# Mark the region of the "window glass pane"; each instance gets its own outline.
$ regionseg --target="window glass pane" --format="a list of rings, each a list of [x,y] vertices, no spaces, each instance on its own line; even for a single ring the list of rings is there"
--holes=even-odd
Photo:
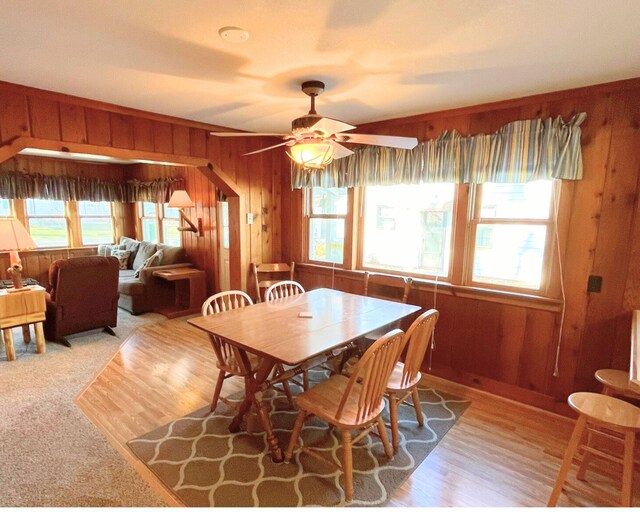
[[[78,211],[80,216],[111,216],[111,206],[110,202],[78,201]]]
[[[157,221],[154,217],[154,219],[142,219],[142,230],[143,240],[151,242],[158,242],[158,230]]]
[[[7,217],[11,215],[10,204],[9,199],[0,199],[0,217]]]
[[[142,216],[145,217],[155,217],[156,215],[156,205],[155,203],[147,202],[143,202],[142,205]]]
[[[311,260],[341,264],[343,261],[344,237],[344,227],[345,221],[342,219],[323,219],[311,218],[309,221],[309,257]]]
[[[114,238],[113,223],[111,218],[99,217],[85,217],[80,219],[82,243],[84,245],[96,245],[102,243],[114,243]]]
[[[67,229],[66,219],[62,218],[31,218],[28,220],[30,233],[33,239],[39,247],[64,247],[68,246]]]
[[[329,188],[312,188],[312,214],[337,214],[346,215],[347,211],[347,189]]]
[[[27,216],[64,216],[65,214],[64,201],[41,199],[27,199],[26,203],[27,207]]]
[[[378,186],[365,188],[363,266],[368,267],[432,275],[447,276],[451,254],[452,214],[455,186],[451,184],[425,184],[418,185]]]
[[[500,285],[534,289],[539,289],[541,284],[547,227],[541,225],[487,224],[478,224],[476,234],[476,244],[473,268],[473,281]]]
[[[164,217],[166,218],[170,218],[179,219],[179,209],[177,208],[171,208],[166,205],[165,203],[164,208]]]
[[[228,202],[220,202],[219,205],[221,209],[222,229],[222,236],[223,234],[222,243],[222,247],[226,249],[230,248],[229,235],[229,221]]]
[[[545,219],[549,218],[552,189],[552,181],[542,180],[528,183],[519,183],[507,184],[487,183],[482,185],[482,197],[480,217],[485,218],[520,219]]]
[[[178,230],[179,220],[169,219],[163,219],[163,233],[164,243],[169,245],[176,246],[181,246],[181,234]]]

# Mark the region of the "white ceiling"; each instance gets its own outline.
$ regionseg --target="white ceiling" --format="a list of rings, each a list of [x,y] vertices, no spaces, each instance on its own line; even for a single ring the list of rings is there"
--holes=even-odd
[[[0,23],[0,79],[160,113],[251,131],[288,131],[291,119],[307,112],[309,103],[298,87],[302,80],[324,79],[328,88],[318,101],[318,113],[354,124],[640,76],[640,0],[109,0],[2,0]],[[217,36],[219,27],[237,25],[251,33],[247,43],[231,44]]]

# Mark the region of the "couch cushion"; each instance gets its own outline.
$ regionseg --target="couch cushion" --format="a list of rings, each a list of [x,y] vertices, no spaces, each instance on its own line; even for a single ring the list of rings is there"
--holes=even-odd
[[[98,257],[99,256],[111,256],[111,254],[112,250],[117,249],[126,250],[125,246],[123,245],[103,244],[99,244],[97,250]]]
[[[139,247],[140,242],[136,240],[132,239],[128,237],[122,236],[120,240],[120,245],[124,246],[125,250],[131,251],[127,268],[134,268],[133,264]]]
[[[143,265],[145,261],[157,252],[157,244],[145,241],[141,241],[139,244],[137,253],[133,262],[132,269],[139,269]]]
[[[129,295],[140,295],[144,294],[145,286],[146,285],[139,280],[134,278],[121,278],[119,282],[118,289],[119,293]]]
[[[126,269],[124,270],[120,270],[119,273],[119,280],[124,280],[129,278],[130,279],[134,277],[135,271],[136,270],[130,269]]]
[[[162,266],[175,264],[184,262],[184,249],[181,247],[172,246],[164,244],[158,244],[157,248],[163,250],[163,257],[160,263]]]

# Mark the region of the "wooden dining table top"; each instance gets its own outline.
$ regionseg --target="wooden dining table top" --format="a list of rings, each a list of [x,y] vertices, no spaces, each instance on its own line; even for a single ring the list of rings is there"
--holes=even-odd
[[[217,335],[248,351],[292,366],[341,346],[364,335],[410,315],[420,310],[419,306],[411,305],[322,288],[268,303],[264,302],[242,308],[188,320],[190,324],[208,333]],[[299,317],[302,312],[311,312],[312,318]]]

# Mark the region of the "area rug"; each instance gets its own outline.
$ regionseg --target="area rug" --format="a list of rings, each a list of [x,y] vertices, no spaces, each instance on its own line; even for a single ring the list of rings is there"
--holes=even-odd
[[[392,462],[386,458],[381,441],[375,436],[368,436],[353,447],[354,483],[354,500],[346,504],[342,489],[343,475],[330,466],[299,451],[289,464],[274,464],[266,447],[266,436],[263,432],[230,434],[227,428],[235,411],[220,403],[214,415],[205,407],[129,442],[129,448],[186,506],[246,507],[251,506],[273,507],[294,506],[381,506],[388,502],[394,492],[422,462],[459,418],[470,403],[434,389],[419,389],[425,426],[419,428],[412,406],[404,405],[399,409],[400,447]],[[339,433],[329,428],[327,424],[314,418],[307,421],[302,434],[303,443],[320,449],[336,462],[341,461],[342,451]],[[274,393],[263,398],[270,411],[271,421],[282,448],[286,448],[296,415],[283,396]],[[232,399],[240,400],[240,393]]]

